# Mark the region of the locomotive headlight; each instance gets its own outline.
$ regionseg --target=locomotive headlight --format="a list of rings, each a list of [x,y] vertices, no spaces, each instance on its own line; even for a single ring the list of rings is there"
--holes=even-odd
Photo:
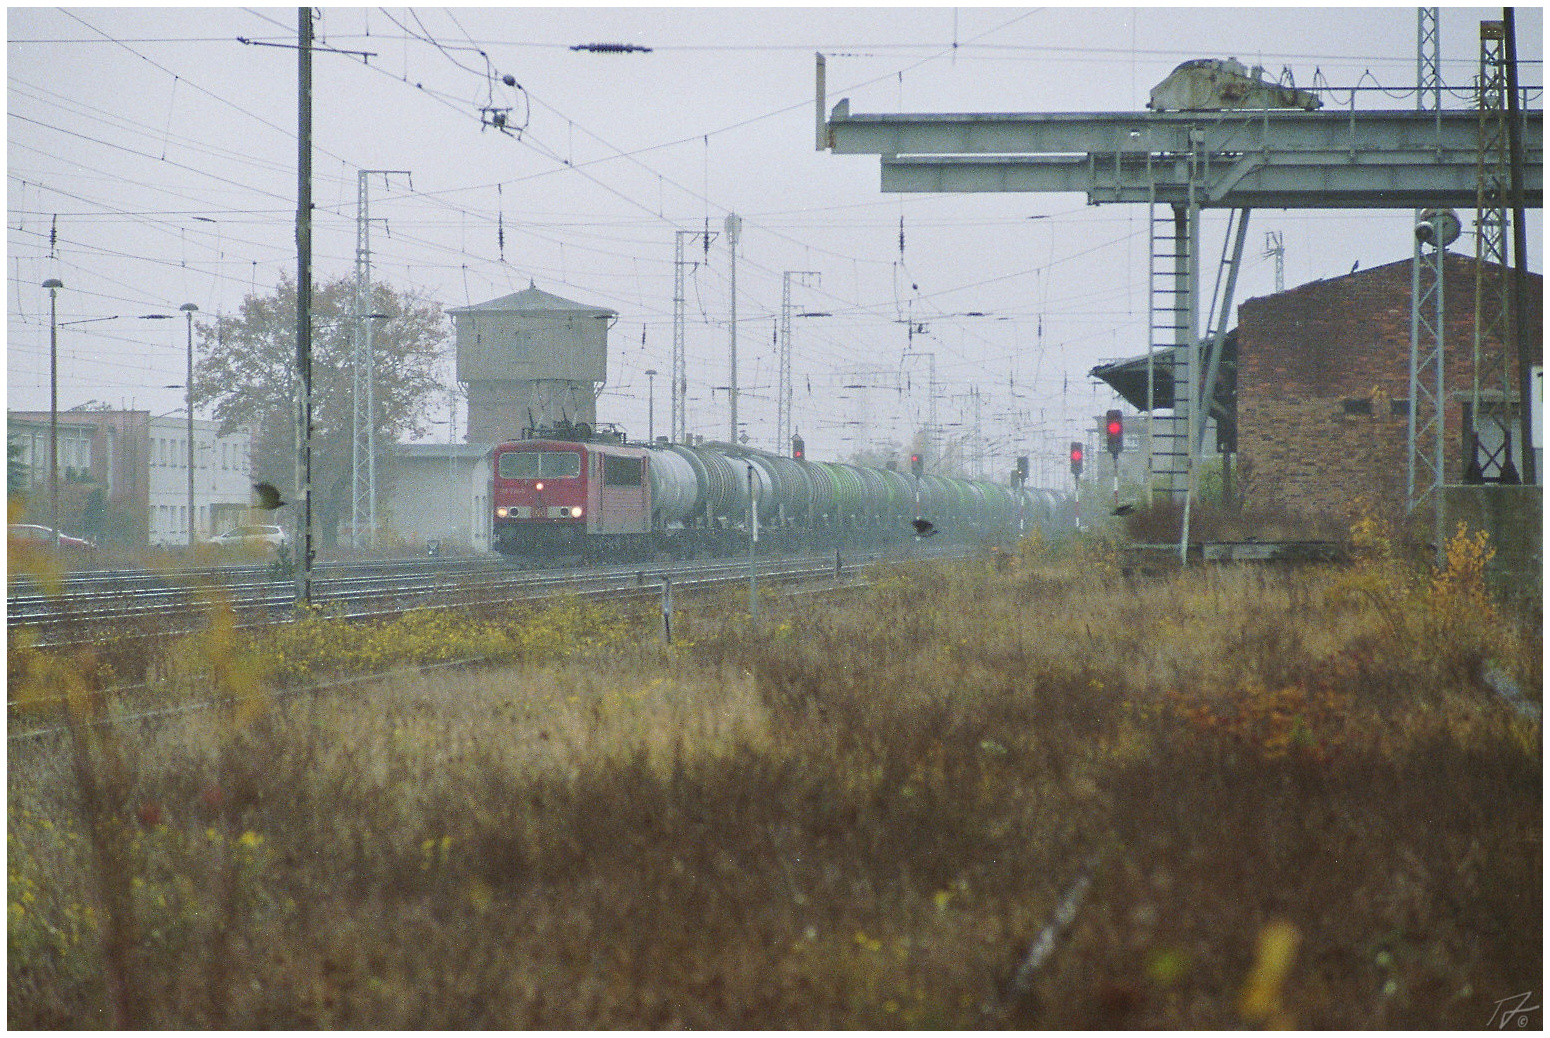
[[[535,483],[534,488],[537,491],[541,491],[545,488],[543,482],[539,481],[540,482]]]
[[[499,518],[506,518],[509,514],[509,509],[503,506],[496,509],[496,516]]]
[[[583,508],[580,506],[573,506],[570,511],[573,518],[581,518],[583,514]]]

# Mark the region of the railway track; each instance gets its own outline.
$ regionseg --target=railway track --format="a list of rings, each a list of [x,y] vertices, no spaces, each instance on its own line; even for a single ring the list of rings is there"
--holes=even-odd
[[[381,571],[333,575],[331,615],[347,620],[385,619],[410,609],[495,607],[562,594],[615,599],[658,596],[666,579],[679,594],[747,581],[747,561],[718,560],[654,568],[618,566],[601,569],[523,572],[486,564],[453,567],[461,572],[446,573],[425,565],[356,567]],[[73,607],[51,615],[52,626],[10,617],[13,627],[31,627],[53,632],[56,640],[34,643],[58,651],[111,637],[129,643],[151,638],[163,640],[207,625],[200,597],[217,585],[237,603],[239,626],[284,623],[297,615],[289,595],[291,581],[251,579],[255,575],[226,572],[218,583],[204,571],[180,574],[180,588],[160,587],[167,574],[98,574],[78,582],[68,595],[55,597],[54,603]],[[904,561],[897,553],[875,553],[852,558],[810,557],[760,560],[758,579],[799,593],[855,584],[858,566],[889,558]],[[392,668],[388,672],[352,674],[271,689],[279,697],[344,690],[379,680],[392,671],[420,672],[488,664],[489,658],[480,657]],[[95,727],[150,722],[225,705],[224,698],[184,697],[174,705],[130,707],[87,722]],[[11,725],[8,742],[29,741],[69,732],[68,724]],[[123,704],[139,700],[152,690],[151,683],[140,681],[97,690],[91,695],[118,697]],[[286,590],[283,613],[266,612],[271,585]],[[374,596],[385,582],[395,582],[394,602],[362,601],[362,593]],[[257,608],[247,599],[248,615],[244,618],[238,593],[257,587]],[[103,607],[103,598],[126,595],[139,606]],[[405,576],[412,576],[423,586],[404,589]],[[128,631],[123,616],[137,621],[140,631]],[[41,592],[10,596],[14,603]],[[59,641],[61,632],[79,640]]]
[[[54,595],[24,577],[12,577],[7,600],[7,630],[28,629],[40,648],[79,645],[134,635],[164,637],[200,628],[213,597],[228,600],[241,626],[284,622],[296,616],[294,582],[263,567],[227,567],[176,571],[126,571],[72,574]],[[316,567],[311,598],[314,607],[344,619],[388,618],[416,608],[478,609],[566,594],[589,596],[657,595],[665,577],[683,591],[747,578],[747,560],[720,560],[647,566],[631,565],[573,569],[521,570],[497,560],[417,559],[394,563],[337,563]],[[832,556],[760,558],[758,565],[759,580],[796,581],[835,576],[840,568],[873,562],[888,555],[870,554],[837,560]]]

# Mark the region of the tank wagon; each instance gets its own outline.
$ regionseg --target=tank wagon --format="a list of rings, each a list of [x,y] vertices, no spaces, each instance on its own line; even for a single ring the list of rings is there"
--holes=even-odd
[[[580,425],[529,432],[527,438],[495,445],[490,455],[491,548],[507,556],[529,558],[576,556],[603,561],[661,557],[711,557],[746,551],[751,496],[757,510],[760,544],[773,551],[829,550],[904,543],[915,539],[913,520],[926,517],[943,540],[1009,544],[1022,532],[1068,530],[1075,524],[1068,498],[1053,491],[932,475],[915,476],[886,469],[792,458],[731,444],[632,444],[619,432]]]

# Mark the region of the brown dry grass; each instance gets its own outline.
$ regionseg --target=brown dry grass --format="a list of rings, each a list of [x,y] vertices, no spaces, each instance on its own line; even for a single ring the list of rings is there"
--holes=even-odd
[[[581,639],[583,650],[504,668],[395,680],[360,691],[82,738],[77,776],[67,747],[14,743],[9,760],[9,1024],[14,1027],[133,1025],[160,1027],[1235,1027],[1264,1021],[1322,1028],[1484,1027],[1501,999],[1541,988],[1541,730],[1480,683],[1483,662],[1539,689],[1539,629],[1514,629],[1473,596],[1470,556],[1442,575],[1415,575],[1379,552],[1350,570],[1189,570],[1162,581],[1127,582],[1101,545],[1051,553],[1031,543],[1012,561],[878,571],[869,588],[819,600],[768,598],[751,630],[738,593],[688,606],[675,629],[689,644],[660,647],[649,616],[612,620],[629,638]],[[1072,924],[1022,991],[1009,983],[1078,874],[1092,877]]]

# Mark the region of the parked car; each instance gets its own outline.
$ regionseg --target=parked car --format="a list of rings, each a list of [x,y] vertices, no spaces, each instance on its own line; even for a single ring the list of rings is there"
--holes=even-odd
[[[237,527],[211,538],[208,543],[221,547],[241,547],[277,550],[287,545],[290,539],[282,527],[274,525],[247,525]]]
[[[42,547],[48,547],[54,542],[55,530],[45,526],[32,524],[8,524],[8,539]],[[72,536],[61,532],[58,536],[58,544],[61,549],[76,552],[93,552],[97,549],[95,543],[89,539]]]

